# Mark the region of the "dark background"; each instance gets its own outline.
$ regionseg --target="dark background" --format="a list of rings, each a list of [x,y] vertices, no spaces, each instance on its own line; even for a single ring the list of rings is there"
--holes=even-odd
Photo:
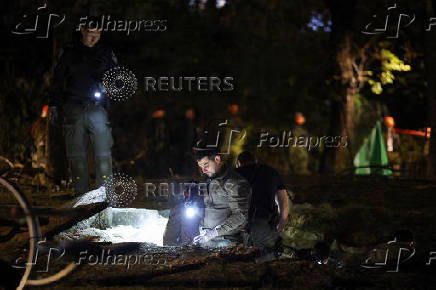
[[[39,120],[42,107],[48,103],[48,92],[54,67],[62,46],[73,38],[80,17],[88,15],[108,15],[117,20],[166,20],[166,30],[158,32],[137,31],[128,35],[125,31],[103,32],[102,41],[112,46],[122,66],[132,70],[138,78],[138,89],[135,96],[126,103],[111,103],[110,114],[115,142],[113,151],[115,166],[139,175],[164,177],[169,175],[168,167],[181,174],[192,174],[187,168],[178,170],[189,158],[175,159],[192,145],[192,137],[184,138],[188,126],[193,126],[197,138],[218,119],[229,119],[233,128],[251,128],[244,149],[255,150],[262,160],[276,166],[285,174],[336,172],[352,166],[352,158],[377,119],[393,115],[397,127],[417,130],[432,126],[432,106],[435,95],[433,89],[434,31],[426,32],[433,9],[431,0],[413,4],[407,1],[303,1],[227,1],[219,8],[214,1],[78,1],[47,1],[47,8],[40,12],[40,21],[46,21],[49,13],[66,14],[65,22],[55,28],[51,27],[48,39],[38,39],[36,34],[17,35],[10,32],[26,13],[32,20],[43,1],[11,1],[4,3],[1,15],[1,45],[0,56],[1,76],[0,93],[1,123],[0,155],[16,162],[29,163],[32,153],[36,151],[35,137],[30,134],[32,126]],[[313,136],[349,136],[350,143],[345,153],[323,148],[307,153],[304,169],[296,169],[285,150],[255,149],[260,133],[267,131],[278,135],[292,129]],[[234,90],[227,92],[187,92],[144,92],[144,76],[206,76],[233,77]],[[50,131],[52,145],[46,158],[58,160],[63,156],[59,130],[42,126],[40,130]],[[391,11],[388,29],[384,34],[372,35],[361,33],[369,22],[374,22],[374,27],[382,27],[389,7],[396,3],[397,8]],[[421,155],[422,139],[403,140],[403,158],[409,151],[418,152],[421,159],[429,157]],[[409,27],[403,27],[408,19],[403,19],[398,38],[393,38],[400,13],[417,16]],[[397,60],[411,66],[410,71],[399,71],[384,65]],[[393,73],[393,83],[381,83],[382,91],[377,91],[375,82],[381,82],[384,73]],[[307,122],[297,130],[293,118],[298,111],[304,114]],[[187,109],[195,110],[195,119],[186,126],[184,114]],[[165,118],[151,118],[155,110],[165,110]],[[229,112],[229,105],[238,105],[238,114]],[[393,53],[387,57],[382,51]]]

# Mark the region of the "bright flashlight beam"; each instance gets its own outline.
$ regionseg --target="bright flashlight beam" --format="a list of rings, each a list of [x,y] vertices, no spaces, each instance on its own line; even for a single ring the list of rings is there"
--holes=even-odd
[[[196,208],[191,207],[187,207],[189,208],[186,208],[186,216],[189,218],[191,218],[195,216],[196,214]]]
[[[95,98],[100,98],[101,97],[101,93],[99,92],[95,92],[94,95]]]

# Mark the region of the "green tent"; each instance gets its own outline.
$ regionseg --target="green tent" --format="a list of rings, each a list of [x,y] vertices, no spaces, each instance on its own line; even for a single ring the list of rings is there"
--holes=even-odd
[[[380,121],[377,121],[376,126],[372,130],[368,137],[365,139],[363,144],[354,158],[355,174],[363,175],[370,174],[388,175],[391,176],[393,171],[389,169],[379,168],[381,166],[388,166],[388,157],[384,139],[382,131],[382,126]],[[367,167],[365,168],[358,168],[360,167]]]

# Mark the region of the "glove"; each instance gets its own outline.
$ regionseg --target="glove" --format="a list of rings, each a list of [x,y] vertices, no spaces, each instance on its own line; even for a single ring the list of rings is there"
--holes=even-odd
[[[51,125],[55,125],[57,122],[58,118],[58,114],[57,107],[55,106],[53,106],[49,108],[49,120]]]
[[[216,228],[212,229],[203,229],[200,231],[200,235],[196,236],[193,240],[193,244],[201,244],[205,243],[218,236],[218,232],[217,232]]]

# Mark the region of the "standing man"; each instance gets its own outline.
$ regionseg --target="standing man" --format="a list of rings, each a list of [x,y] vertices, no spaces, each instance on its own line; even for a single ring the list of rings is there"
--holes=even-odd
[[[205,215],[200,228],[200,234],[194,238],[193,243],[211,247],[224,247],[228,246],[233,242],[242,242],[242,234],[245,230],[248,219],[248,212],[251,195],[251,189],[249,183],[240,175],[228,166],[223,161],[220,154],[213,150],[196,148],[194,151],[197,163],[203,174],[207,175],[211,179],[207,189],[207,193],[204,198],[205,210]]]
[[[257,261],[260,262],[276,258],[280,255],[281,247],[281,239],[280,235],[284,228],[289,214],[289,202],[286,189],[278,172],[274,169],[266,165],[257,163],[255,158],[249,151],[244,151],[237,157],[237,167],[236,171],[246,178],[250,183],[252,190],[252,199],[249,212],[248,228],[251,244],[260,251]]]
[[[109,99],[103,93],[101,83],[104,73],[117,65],[117,60],[111,49],[98,43],[102,32],[94,27],[99,20],[97,17],[88,17],[86,25],[80,27],[81,35],[81,40],[77,42],[68,44],[61,53],[59,60],[54,73],[49,105],[50,109],[50,120],[52,124],[57,123],[58,115],[62,117],[63,133],[65,138],[67,159],[71,162],[73,185],[77,196],[89,191],[88,154],[88,144],[90,140],[94,150],[96,173],[96,184],[99,188],[106,178],[112,174],[112,164],[111,149],[113,142],[108,120],[107,107]]]

